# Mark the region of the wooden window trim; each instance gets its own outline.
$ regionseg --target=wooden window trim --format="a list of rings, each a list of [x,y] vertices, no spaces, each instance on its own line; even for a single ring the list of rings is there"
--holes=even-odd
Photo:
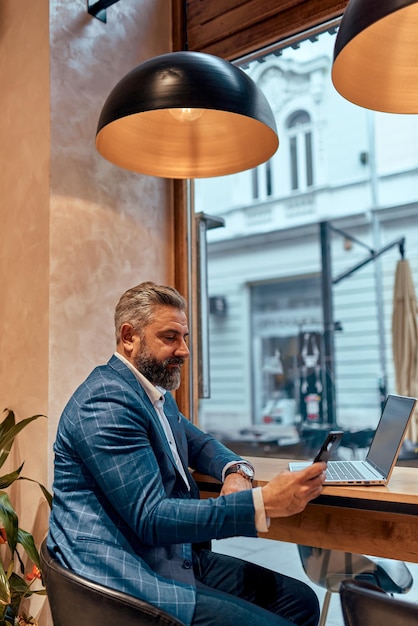
[[[209,0],[187,0],[187,37],[189,49],[213,54],[231,60],[237,59],[304,31],[341,16],[349,0]]]

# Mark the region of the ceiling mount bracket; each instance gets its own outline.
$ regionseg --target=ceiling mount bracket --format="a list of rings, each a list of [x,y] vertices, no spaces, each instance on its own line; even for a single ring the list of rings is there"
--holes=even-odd
[[[120,0],[87,0],[87,9],[89,14],[95,17],[105,23],[106,23],[106,9]]]

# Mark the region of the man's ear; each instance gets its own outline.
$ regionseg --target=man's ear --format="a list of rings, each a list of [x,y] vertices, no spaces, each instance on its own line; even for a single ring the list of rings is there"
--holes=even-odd
[[[120,335],[121,337],[121,343],[123,344],[124,350],[130,354],[134,347],[134,343],[138,338],[138,334],[137,332],[130,323],[124,323],[121,327]]]

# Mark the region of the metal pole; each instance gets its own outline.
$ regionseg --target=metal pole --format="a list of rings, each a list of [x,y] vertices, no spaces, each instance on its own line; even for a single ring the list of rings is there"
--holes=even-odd
[[[378,333],[379,337],[379,349],[380,365],[379,388],[381,407],[383,407],[386,398],[387,388],[386,344],[385,339],[384,316],[383,285],[381,264],[380,259],[376,259],[374,267],[375,286],[377,305]],[[371,197],[372,205],[371,214],[373,238],[373,245],[376,251],[381,245],[380,226],[380,222],[377,214],[377,210],[379,205],[378,188],[378,183],[376,163],[374,111],[367,111],[369,151]]]
[[[332,268],[329,229],[328,222],[321,222],[320,227],[322,270],[321,277],[322,295],[324,338],[324,359],[326,412],[326,422],[332,425],[336,424],[335,381],[335,363],[334,332],[335,328],[333,310],[332,279]]]

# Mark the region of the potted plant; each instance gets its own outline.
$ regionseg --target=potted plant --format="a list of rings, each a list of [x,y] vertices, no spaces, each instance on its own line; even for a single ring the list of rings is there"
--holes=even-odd
[[[36,579],[41,579],[40,558],[32,535],[19,527],[18,516],[5,489],[9,488],[16,480],[27,480],[38,483],[50,507],[52,503],[52,496],[46,488],[37,481],[21,475],[24,462],[17,469],[0,477],[0,545],[0,609],[0,626],[21,625],[28,623],[34,623],[34,621],[20,614],[20,605],[23,599],[35,594],[46,595],[45,588],[33,590],[33,584]],[[8,457],[16,436],[30,423],[45,415],[37,415],[27,418],[16,423],[14,411],[5,408],[6,416],[0,424],[0,469]],[[28,556],[30,564],[30,571],[25,570],[22,551]]]

